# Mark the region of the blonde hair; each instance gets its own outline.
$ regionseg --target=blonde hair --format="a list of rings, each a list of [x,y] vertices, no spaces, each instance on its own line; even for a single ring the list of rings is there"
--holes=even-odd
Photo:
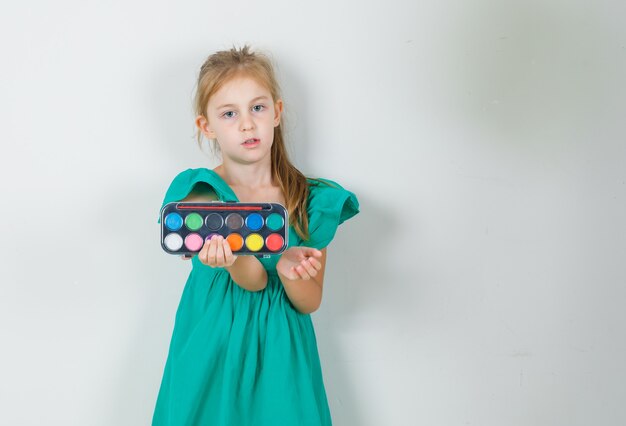
[[[229,50],[219,51],[209,56],[201,67],[197,82],[197,88],[194,103],[195,112],[197,116],[201,115],[206,118],[206,109],[210,97],[226,83],[234,78],[243,76],[252,78],[268,89],[274,102],[280,98],[280,91],[270,59],[265,54],[251,52],[249,46],[245,45],[241,50],[234,47]],[[272,178],[278,183],[285,198],[290,223],[302,240],[309,240],[307,205],[309,191],[307,179],[289,160],[285,145],[282,128],[283,124],[282,118],[280,123],[274,130],[274,138],[271,150],[271,170]],[[198,145],[202,144],[202,132],[198,129],[197,134]],[[217,143],[213,141],[212,146],[214,150],[218,149]],[[311,179],[319,182],[319,179]]]

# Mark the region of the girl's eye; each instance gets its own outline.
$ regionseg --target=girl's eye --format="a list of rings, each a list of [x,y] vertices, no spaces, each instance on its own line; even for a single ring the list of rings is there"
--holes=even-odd
[[[261,104],[260,104],[252,107],[254,111],[255,112],[259,112],[266,108],[265,107],[265,106]],[[230,118],[234,117],[235,112],[233,111],[227,111],[222,114],[223,117]]]

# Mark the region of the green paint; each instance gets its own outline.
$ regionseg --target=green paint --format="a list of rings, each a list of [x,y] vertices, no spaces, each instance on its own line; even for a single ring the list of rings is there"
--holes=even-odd
[[[267,217],[266,221],[266,225],[269,229],[274,231],[278,230],[283,227],[284,221],[283,217],[277,213],[272,213]]]
[[[193,231],[197,230],[201,228],[203,224],[203,220],[200,214],[196,213],[192,213],[188,215],[187,215],[185,219],[185,224],[187,228]]]

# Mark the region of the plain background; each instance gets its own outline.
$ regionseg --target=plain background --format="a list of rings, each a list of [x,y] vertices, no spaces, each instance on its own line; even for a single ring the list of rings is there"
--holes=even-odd
[[[625,260],[626,174],[626,8],[621,1],[480,0],[268,2],[31,1],[4,5],[0,18],[1,222],[0,269],[0,423],[7,425],[146,425],[150,422],[167,353],[175,312],[190,265],[160,250],[157,217],[165,190],[176,173],[190,167],[214,167],[219,161],[195,144],[191,102],[198,68],[210,52],[246,43],[272,54],[284,94],[289,145],[294,163],[306,174],[334,179],[358,195],[362,213],[342,226],[330,247],[322,308],[313,314],[331,410],[336,426],[423,425],[435,426],[616,425],[626,424]]]

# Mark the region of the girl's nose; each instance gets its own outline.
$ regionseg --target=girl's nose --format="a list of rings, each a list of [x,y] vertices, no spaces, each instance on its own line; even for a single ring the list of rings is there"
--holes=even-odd
[[[254,124],[249,114],[246,114],[242,116],[241,123],[241,131],[244,131],[251,130],[254,128]]]

